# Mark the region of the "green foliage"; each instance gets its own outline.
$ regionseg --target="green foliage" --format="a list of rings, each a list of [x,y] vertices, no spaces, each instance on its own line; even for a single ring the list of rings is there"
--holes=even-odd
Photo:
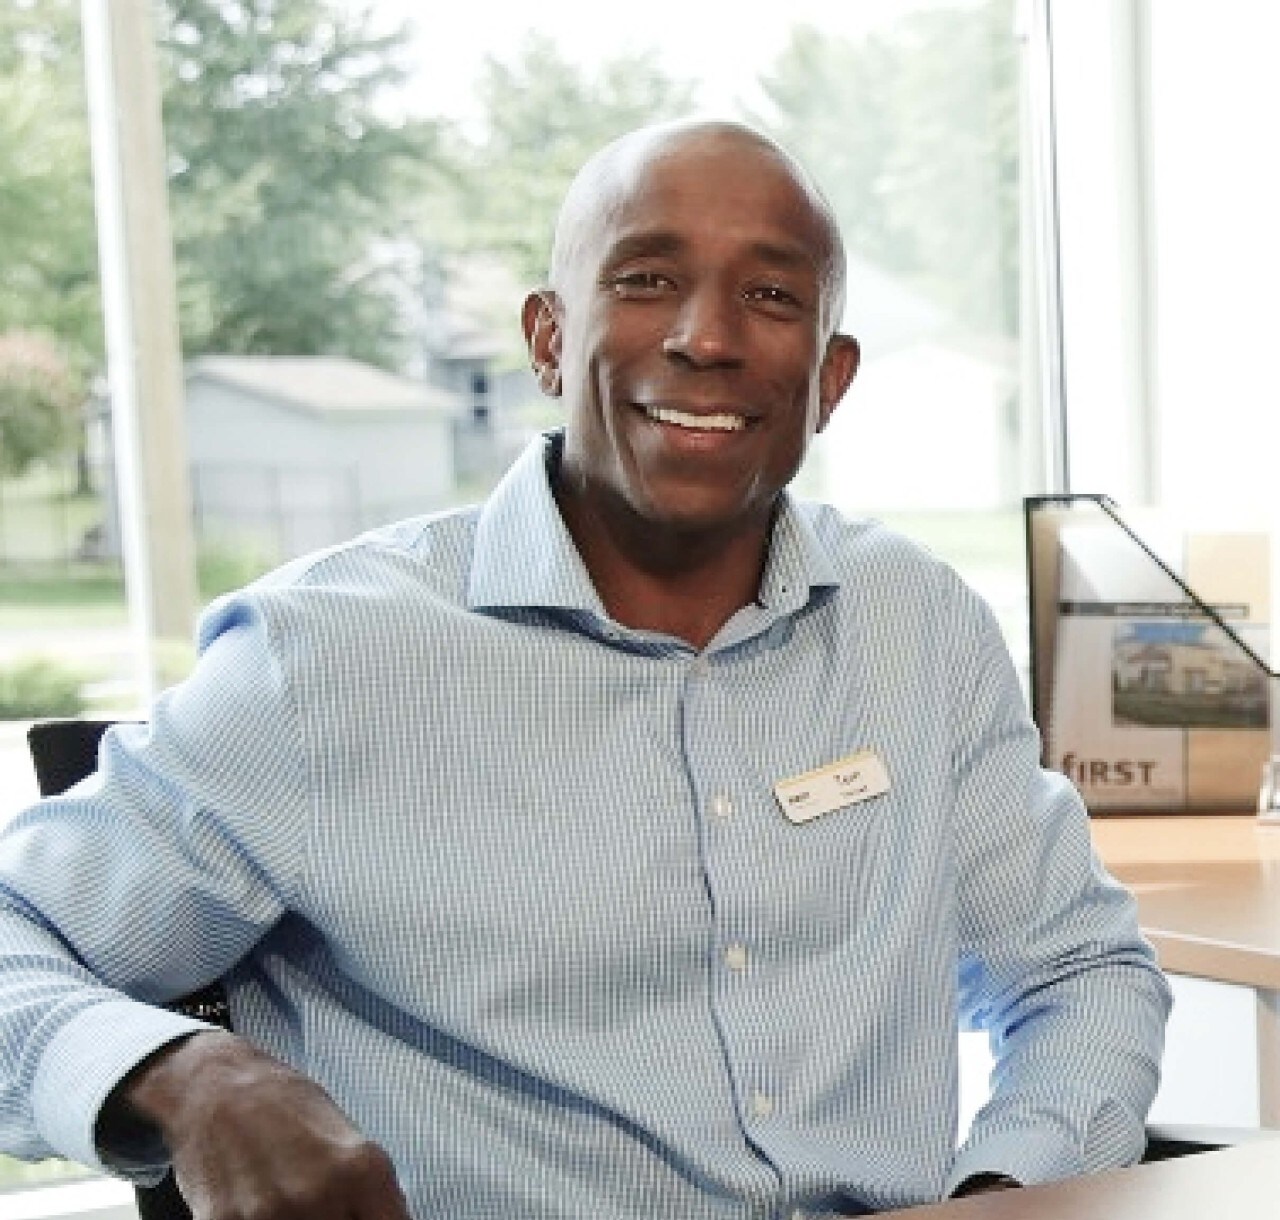
[[[22,475],[34,462],[65,450],[77,437],[80,407],[84,398],[84,386],[52,341],[45,336],[19,331],[0,334],[0,476]]]
[[[0,719],[34,719],[78,715],[85,707],[81,692],[84,675],[47,657],[26,657],[0,667]]]
[[[1016,336],[1018,300],[1018,58],[1013,33],[1012,0],[989,0],[980,5],[925,8],[906,16],[883,31],[855,41],[798,25],[762,85],[776,113],[759,121],[814,172],[831,199],[850,250],[903,277],[971,330]]]
[[[402,230],[407,200],[423,188],[434,160],[437,132],[429,124],[390,121],[378,101],[402,81],[405,33],[372,34],[366,17],[333,0],[166,0],[157,36],[164,69],[164,118],[171,168],[171,188],[185,352],[339,354],[395,364],[397,267],[386,255]]]
[[[86,109],[79,32],[79,4],[74,0],[42,0],[36,5],[13,0],[0,0],[0,333],[17,328],[54,333],[72,367],[82,375],[98,365],[103,353]]]
[[[693,83],[666,76],[651,53],[636,53],[607,60],[593,74],[565,58],[547,36],[530,33],[511,64],[491,57],[485,63],[477,89],[483,114],[479,135],[456,148],[459,199],[465,224],[461,245],[500,255],[522,283],[530,285],[544,281],[555,215],[569,182],[588,156],[612,139],[637,126],[686,113],[694,103]]]
[[[377,31],[365,6],[337,0],[155,0],[185,353],[346,354],[395,367],[404,351],[404,303],[421,300],[420,275],[457,255],[496,254],[522,284],[543,279],[555,212],[567,182],[587,155],[624,130],[692,109],[692,82],[669,77],[652,53],[629,52],[588,70],[568,59],[547,36],[530,35],[512,60],[489,59],[479,78],[476,128],[393,118],[388,104],[410,69],[407,31]],[[853,41],[799,25],[762,82],[770,107],[758,120],[810,165],[831,195],[851,250],[895,273],[973,330],[1016,334],[1018,229],[1017,61],[1010,0],[922,7],[870,36]],[[57,336],[70,369],[83,376],[101,367],[102,351],[78,0],[0,0],[0,330],[42,330]]]

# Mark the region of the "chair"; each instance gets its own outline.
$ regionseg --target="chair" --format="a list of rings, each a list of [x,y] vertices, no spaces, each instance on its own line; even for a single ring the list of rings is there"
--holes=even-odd
[[[1142,1159],[1143,1163],[1160,1161],[1219,1150],[1263,1139],[1274,1139],[1280,1136],[1280,1131],[1270,1128],[1229,1128],[1195,1125],[1153,1123],[1147,1126],[1147,1147]]]
[[[42,796],[58,795],[95,770],[100,740],[113,721],[97,720],[61,720],[36,723],[27,731],[28,745],[36,773],[38,789]],[[191,1213],[177,1187],[171,1171],[157,1186],[138,1187],[135,1192],[140,1220],[192,1220]],[[229,1006],[223,988],[216,983],[169,1003],[167,1007],[200,1020],[231,1029]]]

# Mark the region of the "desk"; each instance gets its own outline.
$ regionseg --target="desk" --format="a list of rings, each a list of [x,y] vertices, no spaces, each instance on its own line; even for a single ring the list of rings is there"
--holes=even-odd
[[[1280,1126],[1280,826],[1265,826],[1248,816],[1138,816],[1092,819],[1095,846],[1110,870],[1136,893],[1142,929],[1156,949],[1162,967],[1172,973],[1251,987],[1257,996],[1260,1114],[1263,1126]]]
[[[1071,1220],[1205,1220],[1205,1216],[1221,1216],[1236,1220],[1269,1220],[1276,1215],[1280,1196],[1280,1153],[1274,1141],[1264,1140],[1219,1151],[1030,1188],[984,1195],[913,1209],[881,1214],[909,1220]]]

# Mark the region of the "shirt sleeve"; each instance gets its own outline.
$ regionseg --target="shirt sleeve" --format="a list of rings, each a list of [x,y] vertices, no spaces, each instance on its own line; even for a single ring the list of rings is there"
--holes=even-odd
[[[947,1193],[972,1174],[999,1171],[1029,1185],[1138,1161],[1145,1145],[1144,1122],[1157,1088],[1170,992],[1139,929],[1133,897],[1104,871],[1092,850],[1087,815],[1077,792],[1064,777],[1039,768],[1039,740],[990,611],[970,600],[978,624],[967,653],[957,659],[953,717],[958,731],[954,752],[960,912],[959,994],[965,1025],[987,1030],[994,1058],[991,1099],[977,1115],[947,1183]]]
[[[62,1156],[103,1168],[93,1135],[98,1112],[111,1090],[136,1064],[166,1043],[203,1025],[155,1006],[225,975],[282,915],[299,880],[308,815],[299,733],[266,622],[249,597],[219,603],[204,619],[202,656],[191,678],[159,698],[147,725],[117,725],[104,737],[98,772],[62,796],[45,800],[18,815],[0,835],[0,1147],[22,1157]],[[109,1166],[147,1181],[156,1166]]]

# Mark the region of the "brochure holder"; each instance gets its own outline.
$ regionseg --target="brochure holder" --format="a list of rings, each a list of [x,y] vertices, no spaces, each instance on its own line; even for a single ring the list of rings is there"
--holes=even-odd
[[[1032,712],[1041,733],[1043,764],[1070,776],[1093,814],[1248,813],[1259,808],[1259,780],[1272,754],[1272,695],[1276,674],[1267,664],[1270,611],[1269,538],[1265,533],[1192,532],[1156,518],[1139,533],[1122,518],[1113,501],[1102,495],[1032,496],[1024,500],[1030,609]]]

